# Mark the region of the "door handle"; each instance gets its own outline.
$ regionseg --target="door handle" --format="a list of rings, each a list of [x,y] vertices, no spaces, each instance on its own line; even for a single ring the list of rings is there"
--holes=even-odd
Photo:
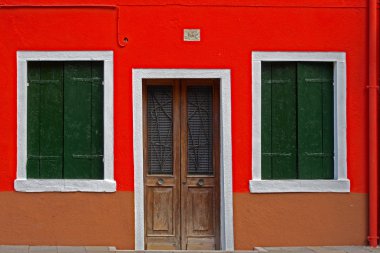
[[[157,181],[157,185],[162,185],[164,182],[165,181],[161,178],[160,177]]]
[[[197,183],[198,186],[202,187],[204,184],[204,180],[203,179],[199,179]]]

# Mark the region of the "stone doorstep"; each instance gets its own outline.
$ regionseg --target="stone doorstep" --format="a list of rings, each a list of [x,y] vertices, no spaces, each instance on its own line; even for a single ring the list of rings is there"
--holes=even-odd
[[[256,247],[255,250],[238,250],[234,251],[214,250],[119,250],[115,247],[109,247],[109,248],[111,252],[113,251],[123,253],[123,252],[128,253],[236,253],[248,253],[267,252],[262,248]]]
[[[122,252],[129,253],[227,253],[242,252],[240,253],[249,252],[255,253],[258,251],[232,251],[214,250],[116,250],[115,252],[119,253],[117,252],[124,253]]]

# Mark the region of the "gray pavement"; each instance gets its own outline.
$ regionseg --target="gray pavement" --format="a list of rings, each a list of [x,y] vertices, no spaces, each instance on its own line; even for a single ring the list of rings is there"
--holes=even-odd
[[[258,248],[253,252],[274,253],[372,253],[370,252],[376,253],[380,253],[380,248],[372,248],[365,246],[325,246],[321,247],[270,247]]]
[[[115,252],[116,248],[115,247],[97,246],[85,246],[81,247],[61,246],[8,246],[2,245],[4,246],[0,246],[0,253],[106,253]]]
[[[4,245],[0,247],[0,253],[108,253],[112,252],[117,253],[117,252],[122,253],[123,252],[128,253],[137,252],[132,250],[118,250],[114,247],[102,246],[84,246],[80,247],[60,246],[8,246]],[[240,253],[250,253],[248,252],[257,253],[380,253],[380,248],[372,248],[364,246],[326,246],[322,247],[258,247],[251,251],[234,251]],[[184,251],[149,251],[141,252],[136,251],[139,253],[179,253]],[[195,253],[225,253],[222,251],[192,251]],[[187,253],[191,251],[185,252]]]

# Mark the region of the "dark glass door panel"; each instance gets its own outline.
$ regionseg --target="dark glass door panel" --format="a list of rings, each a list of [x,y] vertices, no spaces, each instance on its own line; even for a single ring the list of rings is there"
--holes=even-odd
[[[148,174],[154,174],[173,175],[173,88],[170,86],[148,86],[147,90],[148,100],[147,106],[148,146]]]
[[[188,123],[187,121],[188,129],[188,154],[187,152],[188,160],[188,175],[213,175],[213,126],[212,122],[213,116],[213,90],[212,86],[187,86],[187,107]]]

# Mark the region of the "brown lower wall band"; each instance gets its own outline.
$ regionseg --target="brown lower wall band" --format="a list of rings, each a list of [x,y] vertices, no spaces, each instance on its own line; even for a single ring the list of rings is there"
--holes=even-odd
[[[367,212],[368,194],[324,193],[293,193],[288,194],[234,194],[234,213],[235,249],[251,249],[255,246],[303,246],[308,245],[312,246],[355,245],[363,245],[367,244],[368,219]]]
[[[32,193],[0,192],[0,245],[4,244],[9,245],[19,244],[24,245],[41,245],[106,246],[116,246],[123,249],[134,249],[134,192],[101,193]]]
[[[0,245],[100,245],[115,246],[120,249],[134,249],[134,192],[100,193],[32,193],[0,192]],[[264,194],[234,193],[234,219],[235,249],[248,250],[256,246],[291,246],[314,245],[366,245],[367,227],[367,194],[300,193],[294,194]]]

